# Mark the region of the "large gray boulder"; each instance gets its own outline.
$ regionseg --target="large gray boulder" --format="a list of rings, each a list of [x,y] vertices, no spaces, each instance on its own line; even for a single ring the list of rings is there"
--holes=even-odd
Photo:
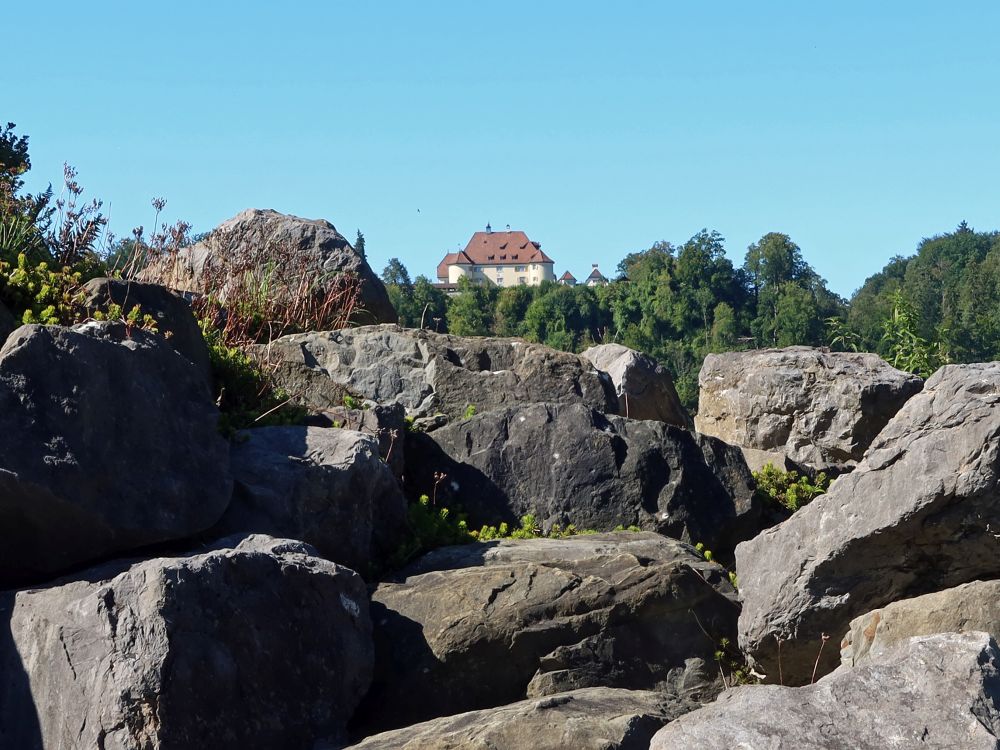
[[[995,639],[1000,638],[1000,580],[972,582],[946,590],[894,602],[854,619],[841,644],[841,664],[855,666],[868,660],[872,652],[877,653],[911,637],[938,633],[980,631],[988,633]]]
[[[406,533],[407,503],[389,467],[380,460],[377,438],[353,430],[312,427],[264,427],[239,433],[233,443],[231,457],[234,486],[233,499],[222,518],[209,534],[260,533],[303,540],[316,548],[324,557],[365,574],[397,548]]]
[[[524,514],[532,514],[546,526],[553,524],[602,531],[633,525],[693,543],[700,542],[724,558],[730,557],[737,541],[750,538],[762,528],[762,506],[755,496],[753,481],[738,448],[664,423],[609,417],[582,404],[532,404],[490,412],[450,424],[427,435],[409,436],[406,479],[412,492],[431,494],[435,471],[448,474],[436,493],[440,503],[467,512],[471,525],[514,523]]]
[[[657,730],[691,708],[668,695],[650,691],[638,691],[607,688],[586,688],[548,697],[521,701],[510,705],[445,717],[369,737],[347,750],[510,750],[529,748],[536,750],[648,750],[650,740]]]
[[[938,750],[997,750],[1000,727],[1000,659],[996,643],[985,633],[932,635],[903,642],[854,669],[843,667],[813,685],[795,688],[775,686],[745,686],[724,693],[715,703],[685,715],[660,730],[653,739],[649,750],[763,748],[806,750],[883,750],[887,748],[923,748]]]
[[[799,346],[782,349],[770,349],[707,355],[699,376],[699,406],[695,421],[696,430],[742,447],[783,453],[792,461],[811,470],[838,473],[853,469],[875,437],[901,406],[921,388],[921,378],[895,369],[874,354],[831,352],[827,350]]]
[[[633,419],[661,421],[681,427],[687,427],[691,419],[681,404],[670,373],[649,356],[619,344],[594,345],[583,352],[581,356],[591,362],[597,370],[608,374],[615,388],[618,399],[617,413]]]
[[[382,404],[401,403],[410,414],[419,416],[441,412],[454,419],[462,416],[471,405],[479,413],[509,406],[540,401],[582,403],[604,411],[614,411],[618,402],[609,379],[599,374],[590,363],[576,355],[516,339],[459,337],[388,325],[285,336],[267,346],[266,355],[281,386],[313,408],[322,410],[341,405],[346,394]]]
[[[231,496],[228,443],[217,433],[218,413],[201,372],[158,336],[112,323],[91,323],[76,329],[30,325],[13,332],[0,350],[0,583],[9,584],[37,579],[98,558],[160,542],[187,538],[210,527],[222,514]]]
[[[744,606],[740,621],[740,642],[773,680],[778,676],[778,637],[785,684],[799,684],[809,679],[823,632],[837,638],[856,616],[898,600],[979,579],[1000,577],[1000,472],[1000,363],[946,366],[929,378],[922,392],[910,400],[879,435],[856,470],[835,480],[829,491],[779,525],[736,547],[737,569]],[[825,649],[818,673],[823,674],[836,667],[837,647]]]
[[[194,556],[110,565],[88,571],[80,577],[43,588],[0,594],[0,616],[6,625],[0,632],[0,740],[6,749],[105,748],[140,750],[279,748],[310,750],[321,743],[343,742],[345,725],[370,680],[373,656],[366,588],[357,574],[320,558],[303,542],[251,537],[227,540]]]
[[[371,599],[376,641],[376,671],[372,688],[360,712],[360,725],[371,730],[390,729],[435,717],[593,686],[652,689],[693,702],[713,697],[723,686],[715,656],[723,639],[732,639],[739,606],[724,569],[705,560],[688,546],[652,533],[620,533],[555,539],[511,540],[440,549],[429,554],[393,579],[378,586]]]
[[[346,273],[354,275],[359,281],[358,303],[360,310],[355,317],[360,322],[396,322],[397,315],[383,284],[367,263],[329,221],[305,219],[268,209],[247,209],[221,224],[202,241],[152,262],[141,274],[142,280],[161,284],[180,291],[202,293],[207,291],[206,280],[213,277],[223,282],[213,290],[225,294],[225,277],[252,273],[257,274],[262,285],[277,279],[291,280],[289,293],[300,292],[294,276],[316,281],[323,288],[332,288],[340,281],[339,276]]]
[[[96,278],[87,282],[81,290],[83,307],[92,315],[97,311],[107,314],[111,304],[118,305],[126,316],[137,304],[143,315],[150,315],[156,322],[157,332],[166,337],[171,347],[195,364],[207,379],[211,377],[208,347],[188,301],[178,294],[160,285],[112,278]]]

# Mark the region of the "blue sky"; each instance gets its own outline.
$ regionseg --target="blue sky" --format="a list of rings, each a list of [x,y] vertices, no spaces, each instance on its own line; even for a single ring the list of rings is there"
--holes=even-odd
[[[747,246],[770,230],[788,233],[834,290],[847,296],[895,254],[911,254],[921,238],[952,230],[963,218],[977,229],[999,228],[1000,188],[1000,2],[678,3],[505,2],[182,2],[15,3],[4,9],[5,62],[0,67],[0,117],[31,137],[32,188],[59,181],[64,160],[76,166],[88,194],[104,199],[116,234],[152,221],[151,197],[167,198],[167,219],[184,218],[203,231],[247,207],[267,207],[312,218],[328,218],[350,239],[361,228],[376,272],[394,255],[416,274],[432,275],[438,260],[487,224],[523,229],[556,260],[556,270],[585,276],[594,261],[609,273],[624,255],[663,239],[680,243],[704,227],[720,231],[735,262],[741,262]]]

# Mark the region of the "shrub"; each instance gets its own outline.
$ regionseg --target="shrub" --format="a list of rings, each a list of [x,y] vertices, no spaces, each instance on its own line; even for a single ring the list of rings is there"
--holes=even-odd
[[[821,471],[812,482],[807,476],[801,476],[795,471],[785,472],[768,463],[759,472],[752,472],[757,486],[757,492],[767,500],[776,503],[793,512],[827,491],[830,481]]]

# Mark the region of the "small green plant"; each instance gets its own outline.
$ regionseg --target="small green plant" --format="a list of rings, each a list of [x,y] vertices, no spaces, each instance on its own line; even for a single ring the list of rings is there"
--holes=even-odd
[[[475,416],[477,412],[477,407],[473,404],[468,404],[463,414],[463,420],[468,420]]]
[[[158,331],[157,322],[153,316],[143,313],[139,305],[134,305],[126,314],[121,306],[115,303],[110,303],[107,312],[95,311],[92,315],[93,319],[99,321],[112,321],[124,323],[129,330],[135,329],[148,331],[154,333]]]
[[[469,532],[466,520],[461,515],[453,514],[445,507],[438,508],[433,506],[429,495],[421,495],[417,502],[410,504],[408,509],[409,535],[388,561],[388,568],[397,569],[416,557],[438,547],[468,543],[475,541],[475,537]]]
[[[620,524],[613,529],[613,531],[618,532],[626,531],[636,533],[643,531],[639,526],[635,525],[624,526]]]
[[[757,492],[767,500],[774,502],[793,512],[827,491],[831,480],[821,471],[812,482],[807,476],[801,476],[795,471],[784,472],[768,462],[759,472],[752,472],[757,486]]]
[[[727,689],[741,685],[759,684],[762,680],[748,665],[742,652],[732,644],[728,638],[722,636],[717,643],[717,648],[714,654],[724,684]]]
[[[79,314],[79,290],[82,278],[81,272],[65,267],[52,271],[46,261],[35,264],[30,262],[27,255],[20,253],[14,265],[0,260],[0,298],[12,312],[19,316],[23,324],[70,325],[77,321]]]
[[[704,544],[700,542],[694,545],[695,550],[707,561],[715,563],[721,566],[721,563],[716,562],[713,552],[709,549],[707,549]],[[738,577],[734,571],[726,569],[727,576],[730,583],[734,589],[738,589]]]
[[[366,410],[370,408],[370,405],[360,399],[349,394],[345,394],[343,397],[343,404],[347,409],[356,410]]]
[[[202,329],[209,351],[211,368],[218,405],[221,411],[220,432],[230,438],[239,430],[253,427],[296,424],[301,424],[307,413],[306,409],[294,403],[287,393],[273,384],[260,364],[240,347],[226,345],[218,331],[203,322]]]

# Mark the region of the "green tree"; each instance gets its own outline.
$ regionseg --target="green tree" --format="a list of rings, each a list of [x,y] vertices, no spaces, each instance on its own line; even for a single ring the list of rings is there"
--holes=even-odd
[[[363,260],[367,260],[365,244],[365,238],[362,232],[358,228],[356,235],[356,239],[354,245],[354,249]]]
[[[473,283],[463,276],[458,283],[458,293],[449,300],[447,315],[448,328],[451,333],[462,336],[484,336],[490,333],[492,326],[492,311],[497,287],[490,285]]]

